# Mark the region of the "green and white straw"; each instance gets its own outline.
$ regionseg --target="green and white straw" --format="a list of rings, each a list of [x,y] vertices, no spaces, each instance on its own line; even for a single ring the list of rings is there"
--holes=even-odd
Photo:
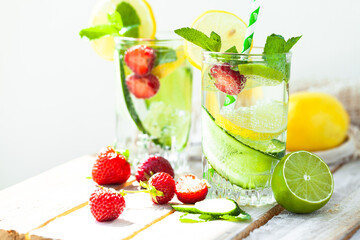
[[[260,8],[260,0],[254,0],[253,4],[252,5],[252,11],[250,17],[248,26],[246,32],[243,47],[242,53],[245,54],[249,54],[250,50],[253,40],[256,23],[257,21]],[[224,106],[234,105],[236,101],[236,96],[227,95],[224,104]]]
[[[242,53],[244,54],[248,54],[250,50],[253,40],[254,32],[260,8],[260,1],[258,0],[254,0],[252,7],[252,11],[250,17],[249,22],[245,36],[244,44],[243,45],[243,49]]]

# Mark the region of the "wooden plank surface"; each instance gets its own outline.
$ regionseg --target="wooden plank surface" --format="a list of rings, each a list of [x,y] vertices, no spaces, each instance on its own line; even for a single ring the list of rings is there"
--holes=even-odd
[[[85,178],[91,176],[91,169],[95,158],[92,156],[86,156],[71,161],[27,180],[4,190],[0,191],[0,229],[11,230],[15,230],[20,233],[25,233],[36,227],[40,224],[61,213],[82,203],[86,202],[95,185],[91,180]],[[0,237],[4,237],[4,233],[1,234]]]
[[[47,239],[168,239],[168,232],[176,232],[170,239],[242,239],[248,235],[248,239],[297,239],[292,236],[299,236],[299,239],[313,239],[313,235],[306,236],[308,231],[322,239],[336,239],[348,236],[348,239],[357,235],[357,227],[360,220],[360,208],[358,199],[360,198],[360,162],[354,162],[344,166],[335,175],[335,192],[329,204],[319,211],[308,215],[299,215],[283,212],[281,207],[273,205],[265,206],[260,208],[242,207],[252,215],[252,221],[239,223],[223,221],[216,221],[193,224],[179,223],[179,217],[181,213],[173,212],[168,205],[160,206],[153,204],[147,194],[127,194],[126,199],[127,208],[118,220],[108,223],[100,223],[95,221],[90,212],[87,201],[95,186],[92,180],[86,179],[90,175],[94,157],[87,156],[70,162],[0,192],[0,239],[30,239],[34,240]],[[201,176],[201,161],[191,162],[191,171]],[[113,186],[117,189],[124,187],[136,189],[137,183],[126,186]],[[317,225],[326,229],[325,233],[319,231]],[[259,228],[249,235],[250,231]],[[333,227],[334,223],[338,228]],[[29,231],[29,235],[24,235]]]
[[[335,186],[333,195],[329,202],[322,209],[310,214],[295,214],[285,211],[272,219],[265,225],[255,230],[248,236],[247,240],[268,239],[295,239],[346,239],[347,236],[355,233],[360,237],[360,233],[356,233],[360,225],[360,161],[355,161],[347,164],[334,173],[334,179]]]

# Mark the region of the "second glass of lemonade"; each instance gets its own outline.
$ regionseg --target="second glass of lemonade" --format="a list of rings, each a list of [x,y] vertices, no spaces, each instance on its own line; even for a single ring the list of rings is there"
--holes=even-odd
[[[186,157],[183,153],[187,145],[191,123],[192,93],[192,70],[185,57],[182,40],[174,39],[154,40],[119,37],[115,39],[116,45],[115,58],[116,76],[116,139],[118,148],[124,146],[130,150],[130,159],[134,166],[151,154],[158,154],[168,159],[175,169],[186,169]]]
[[[218,53],[214,52],[204,52],[204,60],[202,70],[202,140],[204,176],[212,186],[209,190],[209,197],[226,197],[234,199],[242,205],[261,205],[273,203],[274,199],[270,185],[272,173],[277,163],[285,154],[288,102],[288,85],[290,73],[291,53],[264,55],[261,48],[254,48],[251,54]],[[241,90],[233,84],[235,80],[241,83]]]

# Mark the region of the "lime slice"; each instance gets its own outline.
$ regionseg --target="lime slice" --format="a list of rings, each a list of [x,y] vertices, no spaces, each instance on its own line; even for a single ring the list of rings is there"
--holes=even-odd
[[[130,4],[136,10],[137,14],[140,18],[141,24],[139,28],[139,32],[140,38],[155,38],[156,24],[154,16],[151,8],[149,4],[144,0],[103,0],[98,2],[94,9],[89,22],[89,27],[108,23],[108,19],[107,14],[115,11],[117,5],[122,2],[126,2]],[[114,39],[112,36],[108,36],[95,40],[91,40],[91,45],[95,52],[101,57],[112,62],[114,53],[115,45]]]
[[[261,64],[239,64],[238,67],[240,73],[244,75],[258,76],[264,78],[272,80],[278,81],[278,83],[284,80],[284,74],[281,72],[265,65]]]
[[[231,106],[222,108],[220,112],[216,117],[216,123],[221,127],[225,129],[230,133],[234,135],[238,135],[244,138],[255,140],[269,140],[275,138],[281,134],[286,130],[287,122],[287,105],[280,101],[266,100],[259,100],[255,105],[248,107],[239,107],[234,110]]]
[[[269,154],[265,154],[242,143],[216,124],[213,118],[204,107],[202,110],[202,142],[203,152],[206,158],[214,170],[221,176],[231,183],[246,189],[250,189],[259,188],[267,186],[271,176],[271,171],[279,160]]]
[[[191,112],[192,75],[191,70],[186,67],[178,67],[175,71],[160,80],[160,88],[157,94],[153,97],[146,100],[146,105],[149,107],[147,115],[144,120],[144,126],[152,137],[158,138],[162,144],[169,147],[174,146],[180,152],[187,144],[191,120],[190,121]]]
[[[332,195],[334,187],[334,182],[333,177],[329,168],[325,162],[321,158],[314,154],[306,151],[299,151],[288,154],[284,157],[275,168],[272,178],[271,186],[276,200],[279,204],[289,211],[296,213],[309,213],[321,208],[329,201]]]
[[[247,24],[241,19],[235,15],[228,12],[215,10],[211,10],[204,13],[197,18],[192,25],[192,27],[204,33],[208,36],[213,31],[220,35],[222,42],[222,46],[219,52],[224,52],[235,45],[237,49],[240,53],[243,48],[243,44],[247,27]],[[191,43],[186,41],[185,45],[185,49],[186,55],[190,63],[196,68],[201,69],[202,61],[202,52],[203,50],[199,47]]]

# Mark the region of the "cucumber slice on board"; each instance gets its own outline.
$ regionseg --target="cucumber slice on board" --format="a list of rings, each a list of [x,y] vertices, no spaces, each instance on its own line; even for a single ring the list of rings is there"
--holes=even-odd
[[[215,123],[214,119],[207,110],[203,106],[202,111],[202,142],[203,152],[207,160],[217,173],[230,182],[245,189],[252,189],[266,186],[270,180],[271,174],[271,169],[273,169],[279,160],[272,156],[263,153],[244,144],[232,136],[225,130],[220,127]]]
[[[223,198],[224,199],[209,199],[198,202],[193,205],[171,205],[175,210],[183,212],[199,214],[203,214],[213,216],[221,216],[225,215],[236,216],[243,212],[235,201],[231,199],[227,199]]]
[[[190,213],[199,214],[201,213],[197,208],[196,209],[194,204],[189,205],[185,204],[178,204],[176,205],[171,205],[172,208],[177,211]]]

